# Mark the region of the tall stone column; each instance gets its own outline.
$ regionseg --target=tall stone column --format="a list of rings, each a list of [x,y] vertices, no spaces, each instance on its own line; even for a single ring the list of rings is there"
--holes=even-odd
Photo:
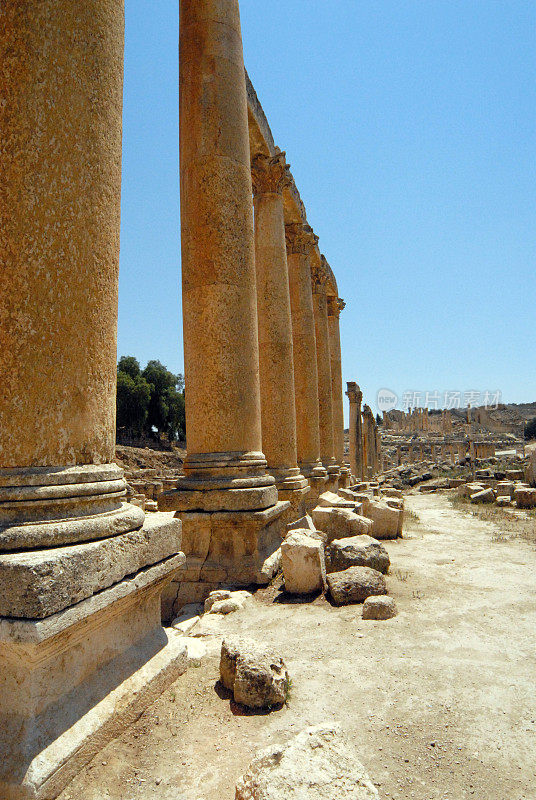
[[[246,86],[238,2],[234,0],[180,0],[180,172],[183,322],[186,392],[187,455],[177,489],[159,496],[159,509],[176,511],[183,523],[183,547],[188,563],[175,598],[175,610],[191,599],[201,599],[223,582],[248,584],[259,579],[263,562],[281,542],[280,517],[290,504],[278,501],[274,478],[266,472],[267,463],[261,447],[261,417],[252,187],[248,130]]]
[[[96,752],[186,668],[184,648],[168,641],[160,622],[160,595],[164,584],[181,568],[180,522],[156,517],[144,523],[144,512],[126,502],[126,484],[115,458],[116,344],[120,212],[123,45],[123,4],[118,0],[92,0],[74,5],[71,0],[41,0],[37,3],[6,0],[0,6],[0,62],[2,66],[0,120],[0,530],[0,797],[53,797]],[[113,689],[113,703],[105,699]]]
[[[311,271],[316,348],[318,379],[320,450],[320,458],[328,474],[328,488],[334,490],[338,487],[340,468],[335,459],[334,452],[334,426],[332,388],[329,336],[326,284],[326,275],[320,266],[313,265]]]
[[[346,395],[349,399],[349,449],[350,469],[356,481],[360,482],[364,480],[363,441],[362,416],[361,411],[362,393],[356,382],[348,382]]]
[[[309,226],[299,223],[286,224],[286,235],[293,341],[298,463],[302,473],[308,480],[312,490],[307,501],[310,506],[324,489],[327,481],[327,473],[320,460],[318,381],[315,328],[310,267],[310,252],[317,240]]]
[[[270,474],[275,477],[279,498],[290,502],[299,517],[305,513],[304,497],[309,491],[309,485],[297,465],[296,414],[291,311],[282,191],[288,179],[284,152],[272,157],[257,155],[252,163],[255,221],[255,259],[256,269],[261,401],[262,443]]]
[[[336,461],[340,468],[340,484],[343,488],[348,486],[349,478],[349,469],[344,463],[344,408],[342,374],[342,365],[339,321],[340,313],[345,307],[344,301],[333,296],[328,296],[327,301],[330,361],[331,373],[333,420],[334,452]]]

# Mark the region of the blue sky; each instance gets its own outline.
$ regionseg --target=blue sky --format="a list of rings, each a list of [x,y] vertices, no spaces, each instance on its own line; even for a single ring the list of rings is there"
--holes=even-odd
[[[347,306],[341,317],[343,380],[357,380],[373,408],[379,388],[415,392],[500,390],[506,403],[536,400],[536,2],[528,0],[240,0],[246,65],[278,144],[285,151],[321,247],[333,269]],[[180,294],[180,248],[178,170],[178,0],[127,0],[121,250],[118,353],[136,355],[142,363],[156,357],[176,372],[183,369]]]

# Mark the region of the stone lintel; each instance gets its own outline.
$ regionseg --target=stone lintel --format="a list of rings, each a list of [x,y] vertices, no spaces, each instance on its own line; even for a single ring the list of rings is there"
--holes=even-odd
[[[147,517],[142,528],[110,538],[68,546],[4,554],[0,554],[0,616],[27,619],[48,617],[105,589],[148,566],[162,561],[180,552],[181,536],[181,523],[170,514],[158,513]]]

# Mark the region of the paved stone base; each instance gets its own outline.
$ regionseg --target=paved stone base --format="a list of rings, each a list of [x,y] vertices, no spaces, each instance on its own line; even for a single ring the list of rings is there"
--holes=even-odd
[[[187,650],[178,638],[168,639],[160,621],[162,587],[181,569],[185,559],[181,552],[59,613],[42,620],[0,619],[0,797],[4,800],[53,800],[84,765],[143,711],[171,683],[186,670]]]
[[[194,512],[176,512],[182,523],[182,540],[181,547],[187,559],[185,567],[180,574],[180,581],[173,582],[163,595],[162,615],[165,622],[170,620],[184,604],[191,602],[202,602],[211,591],[222,586],[245,586],[265,581],[261,576],[260,571],[266,559],[279,548],[284,537],[291,507],[289,502],[280,501],[265,511],[217,512],[212,513]]]

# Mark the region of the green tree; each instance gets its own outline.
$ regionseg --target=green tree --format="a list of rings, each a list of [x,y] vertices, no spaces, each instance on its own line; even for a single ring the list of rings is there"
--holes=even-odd
[[[526,423],[524,432],[525,434],[525,439],[528,440],[536,439],[536,417],[533,417]]]
[[[182,375],[176,375],[172,373],[158,360],[151,360],[147,365],[142,374],[151,387],[151,398],[149,404],[147,423],[149,430],[155,427],[159,435],[166,434],[171,439],[185,435],[184,388],[184,380]]]
[[[118,363],[118,373],[121,372],[128,374],[134,380],[141,375],[141,370],[140,365],[138,361],[135,357],[131,356],[122,356]]]
[[[151,388],[147,382],[140,374],[134,377],[128,372],[118,369],[117,380],[117,428],[130,436],[141,436],[144,432],[148,415],[148,411],[151,394]]]

